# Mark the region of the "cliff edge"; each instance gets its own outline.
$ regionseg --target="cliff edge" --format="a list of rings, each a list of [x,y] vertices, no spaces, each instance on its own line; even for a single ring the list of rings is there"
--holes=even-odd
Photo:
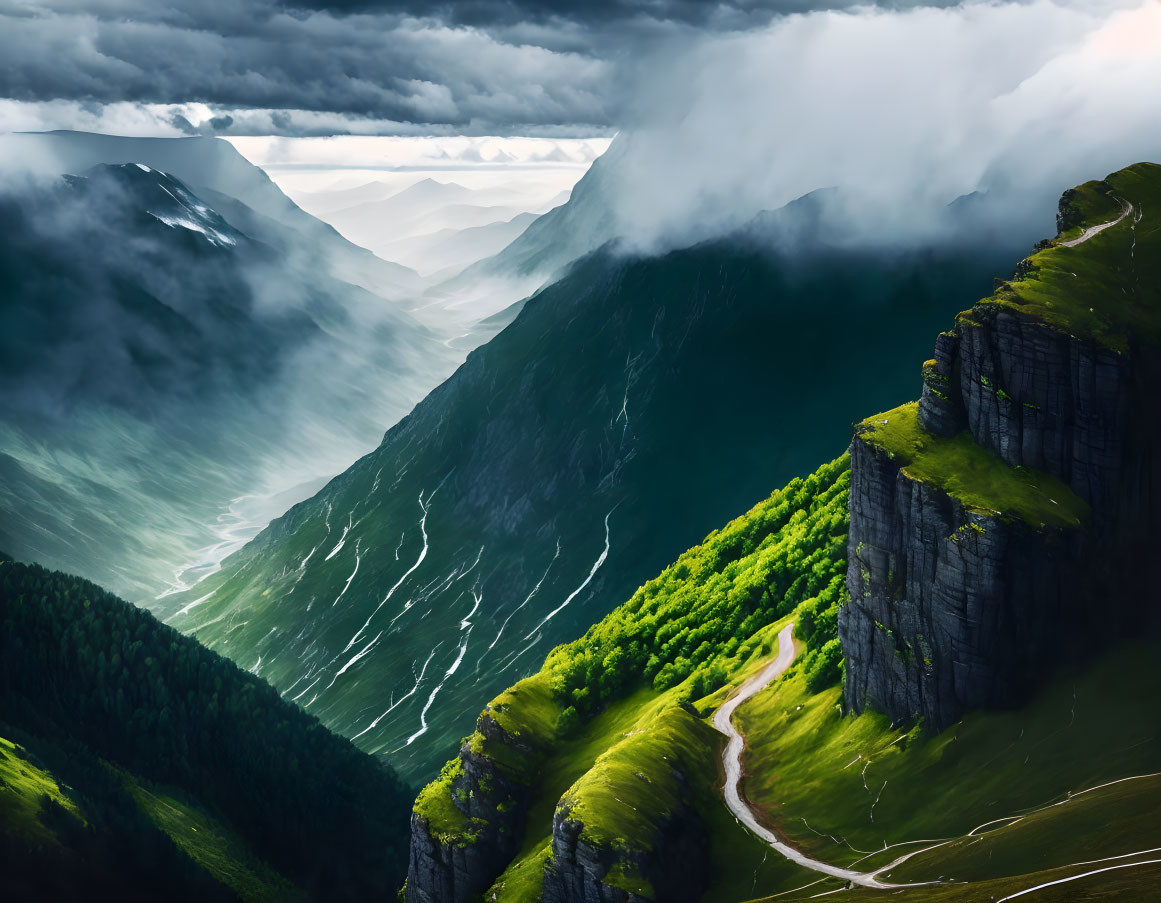
[[[846,663],[845,705],[856,713],[871,705],[900,720],[918,717],[939,730],[976,706],[1018,702],[1051,664],[1156,618],[1141,592],[1149,586],[1148,549],[1158,532],[1161,474],[1155,399],[1161,380],[1161,215],[1161,165],[1139,164],[1064,193],[1058,218],[1061,235],[1040,244],[1010,281],[997,280],[995,293],[959,315],[952,330],[937,337],[935,357],[924,365],[922,399],[858,423],[851,446],[850,530],[847,585],[851,599],[839,614],[839,632]]]

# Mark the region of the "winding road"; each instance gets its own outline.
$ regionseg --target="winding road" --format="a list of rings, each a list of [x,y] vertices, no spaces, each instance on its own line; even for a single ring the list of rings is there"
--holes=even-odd
[[[712,719],[714,727],[730,739],[722,756],[726,772],[725,792],[726,805],[734,816],[753,833],[787,859],[807,869],[869,888],[886,889],[915,886],[910,884],[897,884],[880,881],[876,876],[897,864],[898,860],[872,872],[863,872],[833,865],[811,858],[788,844],[772,831],[760,824],[754,812],[741,797],[739,787],[742,772],[741,757],[744,747],[744,739],[732,722],[733,714],[740,705],[755,695],[786,670],[794,660],[793,621],[778,633],[778,652],[776,658],[758,674],[742,685],[738,692],[719,708]]]
[[[1121,204],[1123,209],[1121,215],[1115,219],[1086,229],[1080,236],[1072,240],[1059,242],[1060,247],[1074,247],[1086,242],[1094,236],[1119,223],[1133,212],[1133,205],[1124,199],[1116,198]]]
[[[957,838],[933,839],[899,843],[868,855],[876,856],[893,847],[916,846],[916,848],[871,871],[862,871],[837,866],[811,858],[788,844],[774,832],[760,824],[754,812],[741,797],[739,787],[742,772],[741,757],[744,750],[744,739],[732,722],[733,715],[739,706],[762,690],[789,667],[794,657],[793,622],[783,627],[778,636],[778,651],[774,660],[746,683],[718,709],[713,718],[713,726],[730,740],[723,754],[726,777],[724,792],[726,804],[733,815],[752,832],[785,858],[809,870],[856,885],[877,889],[898,889],[932,885],[942,882],[891,883],[878,878],[910,859],[954,842]],[[973,837],[982,830],[1001,822],[1007,827],[1041,811],[1068,804],[1086,794],[1128,781],[1159,777],[1161,772],[1119,778],[1076,792],[1067,793],[1067,797],[1015,816],[991,820],[970,830],[964,837]],[[1161,863],[1161,859],[1155,858],[1111,865],[1037,884],[1001,898],[997,903],[1022,897],[1045,888],[1067,883],[1107,872]],[[1161,852],[1161,848],[1151,848],[1121,855],[1058,866],[1055,870],[1107,863]]]

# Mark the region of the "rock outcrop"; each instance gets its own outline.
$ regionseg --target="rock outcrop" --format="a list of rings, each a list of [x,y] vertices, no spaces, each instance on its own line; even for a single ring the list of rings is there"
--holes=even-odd
[[[851,600],[839,613],[840,632],[846,664],[845,689],[847,707],[859,712],[870,704],[897,719],[920,717],[939,730],[974,706],[1009,701],[1058,655],[1074,625],[1076,561],[1084,555],[1085,531],[1055,526],[1034,527],[1007,516],[974,510],[941,489],[909,476],[880,448],[858,436],[852,444],[851,522],[848,583]]]
[[[510,762],[534,756],[533,750],[507,734],[488,710],[477,722],[477,732],[466,740],[457,759],[448,765],[441,779],[423,790],[412,813],[410,857],[406,892],[407,903],[463,903],[477,899],[490,886],[517,850],[527,805],[528,787],[514,777],[512,769],[497,761],[496,750],[505,750],[504,758]]]
[[[552,856],[544,869],[542,903],[692,903],[700,898],[707,884],[708,840],[703,823],[691,809],[679,811],[657,828],[658,844],[647,853],[628,853],[594,845],[583,838],[583,823],[573,819],[567,802],[562,802],[553,817]]]
[[[1161,359],[1156,324],[1161,315],[1161,286],[1147,261],[1161,248],[1138,244],[1137,217],[1090,242],[1070,248],[1049,242],[1022,264],[1011,282],[997,280],[996,293],[958,316],[954,330],[938,336],[934,359],[924,364],[922,400],[860,424],[852,441],[848,588],[851,601],[840,611],[839,628],[846,663],[845,702],[850,711],[873,706],[900,720],[920,717],[939,730],[975,706],[1015,702],[1055,663],[1156,617],[1146,591],[1151,550],[1161,530],[1156,513],[1161,502],[1161,438],[1154,399],[1161,388]],[[1132,191],[1161,189],[1161,168],[1143,164],[1067,193],[1061,205],[1061,228],[1082,228],[1085,196],[1133,198]]]

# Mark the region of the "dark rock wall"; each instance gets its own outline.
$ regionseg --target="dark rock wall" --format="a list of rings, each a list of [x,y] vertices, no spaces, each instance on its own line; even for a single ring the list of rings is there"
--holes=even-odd
[[[553,817],[552,856],[545,868],[543,883],[543,903],[691,903],[699,899],[708,885],[708,840],[703,823],[691,809],[680,812],[658,828],[656,847],[648,853],[630,854],[628,864],[631,870],[643,876],[653,888],[652,896],[633,893],[605,883],[608,874],[622,859],[623,853],[590,845],[582,838],[583,824],[570,818],[568,806],[561,806]]]
[[[474,838],[469,842],[440,842],[425,819],[413,812],[411,828],[411,848],[406,895],[408,903],[465,903],[476,899],[491,886],[517,851],[527,806],[528,788],[512,779],[489,757],[472,752],[470,743],[465,743],[460,753],[464,773],[452,783],[452,801],[472,823]],[[477,728],[490,743],[510,746],[516,756],[533,754],[506,735],[493,718],[485,713],[479,720]]]
[[[839,628],[846,660],[845,692],[847,708],[861,712],[869,703],[898,719],[919,716],[939,730],[968,709],[988,703],[1005,702],[1057,655],[1061,646],[1074,644],[1073,591],[1076,559],[1083,553],[1085,538],[1081,531],[1035,530],[1021,522],[971,512],[939,490],[907,477],[883,452],[857,438],[852,444],[851,521],[848,582],[851,600],[839,613]]]
[[[927,378],[920,406],[921,421],[928,430],[939,435],[955,435],[966,426],[980,445],[997,453],[1007,464],[1041,469],[1058,478],[1100,513],[1120,485],[1133,404],[1130,356],[1114,352],[1092,340],[1082,340],[1054,330],[1038,320],[994,305],[979,305],[962,319],[955,333],[939,337],[935,357],[941,375],[948,377],[945,400],[935,395]]]
[[[839,629],[846,661],[845,703],[854,712],[871,705],[900,720],[920,716],[938,730],[976,706],[1015,702],[1031,688],[1046,666],[1100,645],[1106,638],[1156,619],[1156,593],[1147,576],[1161,495],[1161,455],[1153,453],[1161,439],[1155,394],[1161,389],[1161,358],[1156,349],[1137,347],[1122,355],[1094,341],[1066,335],[1027,315],[984,303],[959,318],[956,331],[938,337],[934,360],[924,365],[919,420],[928,431],[948,438],[968,429],[977,442],[1009,463],[1044,470],[1061,480],[1093,508],[1083,530],[1036,529],[1017,520],[970,512],[937,488],[911,480],[885,454],[855,435],[852,445],[851,526],[847,585],[852,599],[840,612]]]

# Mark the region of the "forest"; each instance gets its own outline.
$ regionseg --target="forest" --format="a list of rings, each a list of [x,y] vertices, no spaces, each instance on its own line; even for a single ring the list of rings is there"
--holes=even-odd
[[[729,660],[748,657],[757,630],[802,606],[795,634],[807,647],[802,667],[813,690],[836,683],[841,675],[841,652],[837,635],[837,612],[845,598],[846,550],[848,524],[849,456],[843,455],[804,478],[798,478],[682,555],[658,576],[642,585],[630,599],[577,640],[552,650],[545,663],[553,692],[565,707],[562,716],[566,724],[582,719],[647,680],[660,692],[691,678],[688,698],[700,699],[726,683]]]
[[[32,843],[22,852],[51,858],[88,877],[101,873],[116,885],[115,875],[126,867],[142,900],[181,887],[183,896],[200,896],[214,882],[187,878],[194,870],[128,799],[126,786],[155,787],[194,805],[229,828],[261,864],[267,864],[311,899],[380,899],[398,889],[405,870],[410,792],[388,767],[324,728],[317,719],[282,699],[271,685],[86,580],[4,558],[0,563],[0,732],[58,777],[78,806],[84,826],[60,812],[45,813],[66,851]]]

